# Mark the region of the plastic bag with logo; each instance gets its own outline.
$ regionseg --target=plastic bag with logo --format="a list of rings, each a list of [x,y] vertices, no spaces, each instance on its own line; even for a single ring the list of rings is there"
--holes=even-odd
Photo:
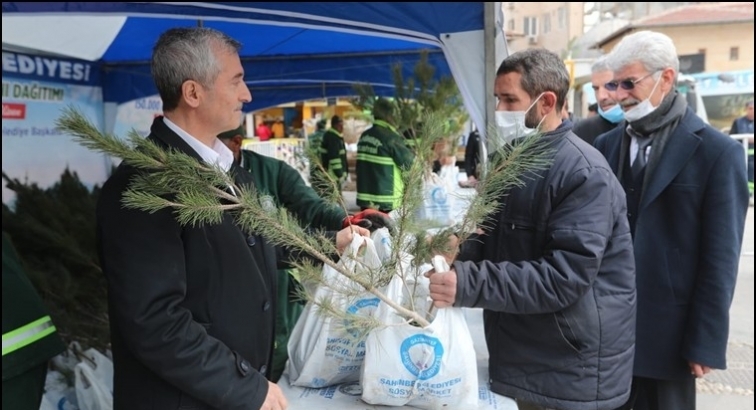
[[[379,260],[383,263],[387,262],[390,259],[392,251],[392,243],[391,236],[387,228],[381,228],[376,230],[371,234],[371,238],[374,242],[377,253]]]
[[[318,388],[346,382],[358,381],[365,353],[364,335],[352,326],[349,319],[338,319],[329,314],[321,312],[317,304],[309,301],[293,330],[288,345],[289,359],[286,370],[291,385]],[[316,301],[326,300],[332,308],[341,310],[349,315],[368,316],[372,315],[379,303],[379,298],[363,290],[356,284],[329,266],[324,264],[323,273],[323,283],[316,288],[314,296]],[[372,239],[357,235],[342,256],[339,263],[350,271],[359,273],[363,269],[377,269],[382,265]],[[345,296],[345,294],[358,294],[359,296]]]
[[[366,354],[361,378],[363,390],[362,399],[369,404],[395,406],[407,405],[423,409],[472,409],[478,406],[478,382],[476,358],[473,342],[462,311],[455,308],[437,309],[435,315],[427,329],[408,324],[388,306],[382,303],[376,311],[376,317],[388,326],[370,332],[365,344]],[[393,300],[407,300],[406,289],[400,277],[394,277],[387,290],[387,296]]]
[[[423,205],[418,209],[417,218],[434,224],[440,226],[447,226],[453,223],[451,216],[451,206],[452,198],[444,180],[433,172],[425,180],[423,184]]]

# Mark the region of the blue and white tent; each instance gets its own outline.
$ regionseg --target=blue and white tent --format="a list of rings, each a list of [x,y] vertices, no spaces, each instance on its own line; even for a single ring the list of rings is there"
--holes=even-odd
[[[454,75],[472,119],[483,132],[486,128],[486,112],[493,110],[490,96],[495,69],[506,53],[502,29],[501,3],[467,2],[422,2],[410,3],[388,2],[347,3],[227,2],[98,2],[3,2],[2,28],[3,50],[81,59],[101,64],[106,123],[110,123],[108,106],[156,94],[149,72],[149,60],[152,47],[160,33],[171,27],[201,25],[221,30],[244,44],[241,55],[245,69],[245,79],[253,94],[253,101],[244,108],[249,111],[298,100],[349,95],[353,83],[371,83],[378,93],[390,94],[392,89],[391,66],[401,61],[408,75],[418,58],[420,50],[427,50],[438,75]]]

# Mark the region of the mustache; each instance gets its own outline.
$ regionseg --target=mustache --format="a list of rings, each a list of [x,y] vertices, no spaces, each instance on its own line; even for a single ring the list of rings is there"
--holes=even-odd
[[[636,104],[639,104],[641,101],[631,97],[629,97],[619,102],[620,106],[624,108],[624,107]]]

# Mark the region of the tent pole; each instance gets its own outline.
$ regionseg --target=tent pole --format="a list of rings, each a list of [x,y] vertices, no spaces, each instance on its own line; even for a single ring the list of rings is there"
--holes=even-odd
[[[199,27],[199,28],[203,27],[203,22],[200,18],[200,20],[197,20],[197,27]]]
[[[483,116],[484,120],[484,127],[479,130],[480,138],[480,160],[483,165],[487,159],[487,142],[488,132],[495,119],[494,114],[496,106],[496,101],[492,97],[494,86],[496,70],[496,50],[495,46],[496,34],[496,4],[500,5],[500,2],[484,2],[484,26],[483,30],[484,36],[484,91],[485,111]]]

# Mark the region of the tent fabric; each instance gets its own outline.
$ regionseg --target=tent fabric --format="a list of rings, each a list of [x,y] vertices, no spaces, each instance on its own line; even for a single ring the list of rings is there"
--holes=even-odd
[[[350,83],[370,83],[381,94],[390,94],[392,65],[402,62],[405,76],[410,75],[421,50],[427,50],[437,76],[454,75],[468,109],[479,128],[483,129],[484,89],[483,25],[484,2],[419,3],[375,2],[368,3],[232,2],[145,3],[139,2],[3,2],[3,47],[14,47],[99,62],[103,66],[104,100],[108,103],[120,103],[156,94],[149,72],[149,57],[157,36],[170,27],[203,25],[223,31],[244,44],[240,53],[245,69],[245,79],[253,93],[253,101],[244,108],[249,111],[303,99],[352,95]]]

